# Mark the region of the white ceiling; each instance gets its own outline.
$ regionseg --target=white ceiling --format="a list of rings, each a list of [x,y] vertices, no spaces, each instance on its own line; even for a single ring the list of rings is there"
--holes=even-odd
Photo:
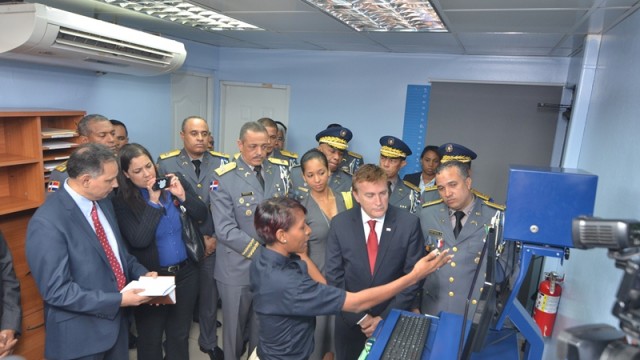
[[[43,4],[154,33],[224,47],[233,47],[267,49],[284,49],[410,53],[529,56],[570,56],[580,51],[586,34],[599,34],[607,31],[635,11],[640,5],[640,0],[431,0],[449,29],[449,33],[400,33],[358,32],[301,0],[197,0],[191,1],[262,28],[267,31],[224,31],[213,33],[187,27],[144,15],[137,14],[91,0],[39,0]]]

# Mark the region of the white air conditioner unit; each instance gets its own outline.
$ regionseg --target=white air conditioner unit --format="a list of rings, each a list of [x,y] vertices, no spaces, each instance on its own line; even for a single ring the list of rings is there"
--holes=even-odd
[[[0,4],[0,57],[5,58],[93,70],[103,72],[112,72],[145,76],[164,74],[174,71],[182,65],[186,57],[186,51],[182,43],[143,32],[38,4]]]

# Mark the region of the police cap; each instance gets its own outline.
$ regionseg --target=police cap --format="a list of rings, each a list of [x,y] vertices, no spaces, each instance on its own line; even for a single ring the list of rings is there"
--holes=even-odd
[[[386,157],[391,158],[405,158],[412,154],[412,152],[408,145],[400,139],[393,136],[382,136],[379,141],[381,146],[380,150],[380,154]]]
[[[348,143],[352,138],[352,133],[349,129],[342,127],[332,127],[324,130],[320,132],[316,135],[316,140],[320,143],[324,143],[330,146],[340,150],[346,150],[348,147]]]
[[[458,161],[464,163],[468,163],[477,158],[477,154],[471,150],[461,145],[453,143],[447,143],[440,146],[438,150],[442,157],[440,162],[443,163],[450,161]]]

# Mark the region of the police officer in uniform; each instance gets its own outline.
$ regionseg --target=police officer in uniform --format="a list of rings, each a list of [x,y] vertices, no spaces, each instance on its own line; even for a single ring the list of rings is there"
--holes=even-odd
[[[79,135],[80,144],[87,143],[98,143],[107,147],[116,153],[117,151],[115,140],[115,130],[110,120],[103,116],[98,114],[91,114],[83,117],[79,122],[77,126],[77,131]],[[59,165],[51,172],[47,188],[47,192],[51,193],[57,191],[68,177],[67,170],[67,163],[66,161]]]
[[[317,149],[323,153],[327,158],[331,174],[328,185],[335,193],[348,192],[351,187],[352,177],[350,173],[341,167],[342,159],[344,152],[348,147],[348,143],[352,138],[352,133],[349,129],[341,127],[331,127],[320,132],[315,136],[319,144]],[[293,196],[300,201],[308,192],[308,187],[302,175],[302,168],[298,165],[292,168],[291,173]]]
[[[171,151],[160,155],[158,162],[159,173],[164,175],[169,173],[180,174],[186,182],[190,184],[203,202],[208,203],[209,199],[210,186],[213,180],[213,173],[215,169],[229,162],[229,155],[207,149],[210,132],[207,122],[203,118],[196,116],[192,116],[184,119],[182,123],[180,135],[184,145],[183,149]],[[217,242],[212,218],[210,215],[205,222],[199,224],[199,229],[204,236],[205,244],[205,258],[199,263],[200,273],[198,318],[200,333],[198,341],[201,351],[208,354],[211,359],[223,359],[223,352],[218,346],[217,335],[216,331],[218,292],[214,276],[214,272],[216,261],[216,248]]]
[[[428,249],[449,249],[454,256],[451,262],[427,278],[424,284],[421,312],[436,315],[441,311],[463,315],[468,294],[472,285],[474,288],[470,306],[469,315],[474,313],[480,293],[486,266],[486,259],[482,265],[482,270],[476,284],[472,284],[474,274],[480,262],[480,257],[486,233],[485,226],[490,224],[497,211],[504,211],[504,207],[477,197],[472,191],[472,182],[467,164],[456,160],[443,163],[436,170],[436,181],[441,198],[432,202],[423,204],[419,216],[422,230],[425,237],[425,244]]]
[[[215,276],[223,306],[223,347],[226,360],[237,360],[241,355],[245,333],[249,336],[249,352],[251,353],[257,342],[257,325],[252,306],[252,295],[249,289],[249,268],[251,261],[262,249],[261,240],[257,236],[254,224],[254,213],[257,207],[264,199],[287,196],[290,188],[289,171],[286,162],[273,158],[267,159],[268,134],[264,126],[256,122],[248,122],[242,126],[238,143],[240,154],[236,160],[214,171],[212,189],[210,196],[211,206],[218,242],[217,258],[215,270]]]
[[[461,145],[453,143],[447,143],[442,145],[438,148],[438,152],[442,157],[440,161],[441,164],[451,161],[458,161],[467,165],[470,172],[471,166],[471,161],[476,159],[477,155],[475,152]],[[437,185],[434,185],[426,188],[422,193],[422,203],[424,204],[441,199],[437,189]],[[492,200],[490,196],[482,193],[473,188],[472,191],[475,195],[483,200],[490,201]]]
[[[298,154],[282,149],[276,147],[278,140],[278,127],[277,122],[269,118],[265,117],[260,119],[256,121],[266,128],[269,135],[269,145],[267,151],[267,158],[272,158],[270,157],[287,161],[290,169],[297,164],[298,160]]]
[[[419,188],[407,181],[400,180],[399,172],[406,164],[406,158],[412,154],[409,146],[400,139],[393,136],[382,136],[379,141],[381,146],[380,151],[380,167],[386,172],[389,190],[389,204],[414,214],[418,211],[420,202],[420,193]]]
[[[364,164],[364,160],[362,155],[353,151],[348,150],[342,154],[343,156],[340,167],[350,174],[353,175],[357,170],[360,166]],[[328,125],[327,129],[334,127],[343,127],[339,124],[336,123]]]

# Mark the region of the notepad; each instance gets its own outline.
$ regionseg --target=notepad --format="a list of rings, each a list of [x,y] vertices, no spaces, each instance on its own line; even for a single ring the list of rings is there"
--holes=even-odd
[[[142,276],[137,280],[133,280],[122,289],[120,293],[134,289],[143,289],[145,290],[138,295],[145,296],[149,296],[154,298],[148,303],[153,304],[175,304],[176,300],[175,291],[175,276],[162,276],[154,277]]]

